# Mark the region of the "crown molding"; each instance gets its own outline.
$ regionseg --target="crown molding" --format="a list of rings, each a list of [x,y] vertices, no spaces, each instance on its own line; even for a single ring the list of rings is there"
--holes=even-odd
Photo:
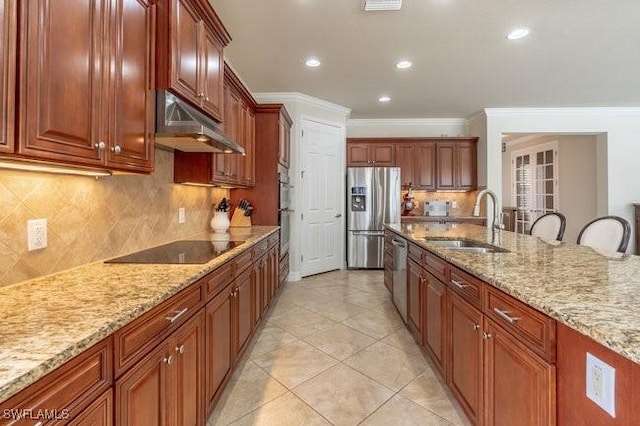
[[[467,120],[463,118],[420,118],[416,119],[351,119],[347,120],[347,127],[360,126],[365,126],[369,127],[374,126],[402,126],[433,125],[461,125],[463,126],[467,124]]]
[[[570,107],[566,108],[485,108],[483,111],[487,117],[532,116],[621,116],[628,115],[633,116],[640,115],[640,107]]]
[[[471,125],[472,124],[476,121],[480,119],[486,119],[487,116],[485,110],[481,110],[471,115],[466,117],[466,121],[467,125]]]
[[[299,102],[311,106],[343,115],[347,118],[350,114],[352,109],[320,99],[298,92],[260,92],[258,93],[253,93],[253,95],[259,103],[266,103]]]

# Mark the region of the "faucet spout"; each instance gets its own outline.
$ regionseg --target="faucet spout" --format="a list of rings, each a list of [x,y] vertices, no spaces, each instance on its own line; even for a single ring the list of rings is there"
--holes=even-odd
[[[492,190],[488,189],[484,189],[478,193],[475,203],[473,211],[473,216],[477,218],[480,214],[480,203],[485,195],[489,195],[492,201],[492,205],[491,228],[494,229],[502,229],[502,225],[500,216],[497,208],[498,204],[497,200],[497,196]]]

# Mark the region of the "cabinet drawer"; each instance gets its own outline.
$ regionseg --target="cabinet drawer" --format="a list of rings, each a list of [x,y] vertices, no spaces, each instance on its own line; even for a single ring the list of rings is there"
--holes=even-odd
[[[235,274],[236,276],[250,266],[251,266],[252,262],[253,255],[252,254],[252,250],[246,250],[241,253],[234,258],[235,264]]]
[[[279,233],[275,233],[268,237],[268,248],[271,248],[277,245],[279,241]]]
[[[448,282],[448,263],[424,249],[413,244],[409,244],[409,256],[430,272],[437,278],[444,282]]]
[[[481,299],[483,282],[469,274],[456,268],[451,268],[450,273],[449,288],[461,296],[467,301],[479,309],[482,309]]]
[[[235,261],[231,260],[218,268],[209,274],[204,279],[206,287],[206,298],[208,299],[214,296],[234,279]]]
[[[61,415],[66,411],[70,418],[77,417],[94,400],[104,392],[109,389],[113,382],[113,350],[111,336],[66,363],[35,383],[0,405],[0,413],[10,410],[31,410],[34,416],[39,410],[56,411]],[[14,425],[25,424],[23,420],[16,419],[2,425]],[[56,420],[46,421],[42,419],[43,424],[55,424]]]
[[[203,302],[201,283],[199,282],[184,290],[127,325],[115,333],[115,364],[117,377],[139,360],[150,350],[180,325],[182,324],[202,306]]]
[[[517,300],[486,284],[484,310],[486,315],[522,341],[527,346],[550,363],[555,363],[556,351],[556,325],[554,320]]]
[[[267,252],[268,248],[268,240],[262,240],[253,247],[253,260],[259,259],[259,258]]]

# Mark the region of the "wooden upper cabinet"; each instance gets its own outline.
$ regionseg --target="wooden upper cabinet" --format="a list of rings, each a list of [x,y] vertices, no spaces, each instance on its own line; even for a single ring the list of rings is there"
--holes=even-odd
[[[477,149],[476,142],[465,142],[458,142],[456,161],[458,169],[456,175],[458,180],[457,183],[457,189],[462,189],[475,190],[477,187]]]
[[[290,161],[290,129],[292,124],[291,119],[281,114],[279,122],[279,155],[278,159],[280,164],[289,169]]]
[[[14,152],[14,130],[15,108],[15,91],[16,49],[17,19],[16,0],[1,0],[0,3],[0,152]]]
[[[471,139],[437,142],[437,189],[452,190],[474,190],[477,186],[477,157],[476,138]]]
[[[359,166],[369,166],[369,144],[365,143],[348,143],[347,146],[347,158],[348,166],[356,167]]]
[[[437,145],[437,179],[438,177],[437,189],[451,190],[456,189],[456,173],[455,168],[456,146],[454,142],[439,142]]]
[[[24,156],[64,163],[146,172],[153,171],[154,95],[154,74],[153,55],[155,16],[155,6],[146,0],[115,0],[111,6],[107,1],[85,2],[62,0],[53,2],[35,1],[22,3],[21,58],[19,122],[19,142],[16,152]]]
[[[415,185],[414,163],[416,162],[415,151],[415,147],[414,143],[397,143],[395,146],[395,165],[401,168],[401,187],[407,187],[411,184],[414,189]]]
[[[366,167],[389,167],[395,165],[394,156],[394,143],[372,142],[364,140],[354,142],[347,143],[347,165],[353,167],[363,166]]]
[[[217,15],[208,2],[199,0],[160,0],[157,31],[156,68],[158,88],[168,89],[190,102],[218,121],[223,121],[223,76],[224,72],[223,57],[223,49],[230,41],[230,37]]]
[[[436,142],[419,142],[415,144],[415,163],[413,175],[414,175],[414,184],[416,189],[427,190],[435,190],[437,185],[436,172]]]
[[[243,105],[243,119],[245,136],[244,141],[245,156],[242,160],[243,167],[242,165],[241,183],[248,186],[255,186],[255,114],[250,106],[246,105]]]
[[[384,166],[394,166],[394,149],[393,144],[370,144],[370,156],[372,164],[375,166],[383,167]]]

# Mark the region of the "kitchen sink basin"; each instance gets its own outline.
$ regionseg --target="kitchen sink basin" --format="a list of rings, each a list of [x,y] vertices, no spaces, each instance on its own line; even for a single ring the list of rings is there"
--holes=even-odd
[[[474,253],[500,253],[507,252],[509,251],[499,247],[487,244],[466,240],[451,240],[439,239],[425,238],[425,240],[433,244],[435,244],[444,248]]]

